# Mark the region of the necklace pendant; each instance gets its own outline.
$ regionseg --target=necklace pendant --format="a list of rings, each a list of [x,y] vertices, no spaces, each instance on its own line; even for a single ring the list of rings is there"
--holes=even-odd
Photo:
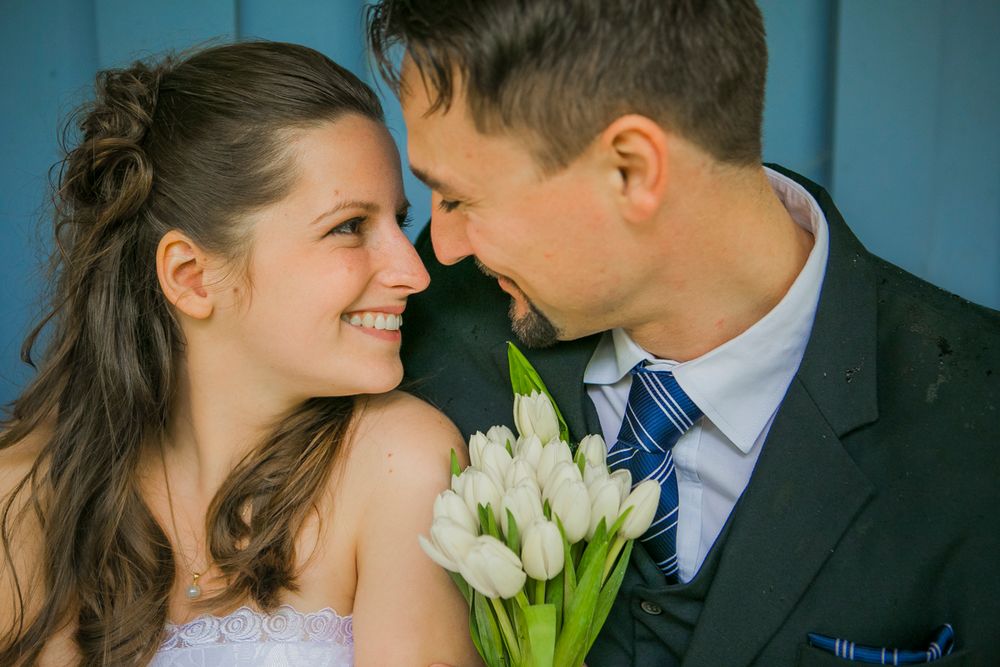
[[[198,583],[198,579],[200,578],[200,574],[194,574],[192,582],[190,586],[186,590],[186,595],[188,599],[193,600],[198,598],[202,595],[202,590]]]

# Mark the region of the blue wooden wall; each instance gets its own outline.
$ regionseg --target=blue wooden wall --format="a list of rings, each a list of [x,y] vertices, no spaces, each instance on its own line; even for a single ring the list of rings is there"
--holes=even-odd
[[[994,38],[1000,23],[1000,4],[992,0],[760,0],[766,18],[771,56],[765,120],[765,159],[791,167],[826,185],[860,238],[874,251],[909,270],[967,298],[1000,309],[1000,41]],[[12,399],[29,374],[17,360],[20,341],[38,310],[47,228],[38,224],[45,219],[46,171],[58,156],[56,138],[60,120],[88,95],[95,71],[165,50],[225,39],[256,37],[297,42],[319,49],[371,82],[362,33],[362,0],[0,0],[0,403]],[[429,210],[426,191],[409,174],[405,183],[418,221],[426,220]],[[383,94],[389,125],[403,147],[406,133],[395,100]]]

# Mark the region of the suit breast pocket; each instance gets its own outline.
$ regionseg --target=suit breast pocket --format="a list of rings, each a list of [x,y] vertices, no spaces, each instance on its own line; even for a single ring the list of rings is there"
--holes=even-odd
[[[838,657],[821,649],[810,646],[806,644],[802,644],[799,649],[796,667],[859,667],[867,663],[852,661]],[[936,667],[972,667],[976,665],[986,665],[985,661],[976,663],[967,651],[958,651],[927,664]]]

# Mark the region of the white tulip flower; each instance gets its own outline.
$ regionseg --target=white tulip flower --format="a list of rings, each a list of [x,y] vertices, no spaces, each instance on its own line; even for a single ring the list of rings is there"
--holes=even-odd
[[[472,587],[486,597],[510,599],[521,591],[526,579],[519,557],[497,539],[488,535],[480,535],[459,564],[460,568],[459,572]]]
[[[554,522],[542,519],[533,522],[525,528],[522,538],[522,549],[521,554],[523,566],[528,576],[540,581],[552,579],[562,571],[565,559],[565,555],[561,536],[557,526]]]
[[[621,501],[623,504],[631,492],[632,486],[632,479],[630,471],[626,469],[621,469],[610,473],[609,478],[617,484],[619,491]]]
[[[607,467],[603,464],[597,465],[593,465],[589,462],[585,462],[582,478],[585,484],[589,487],[598,482],[609,479],[609,473]]]
[[[474,535],[479,533],[479,518],[470,511],[463,498],[454,491],[449,489],[438,495],[434,502],[433,513],[434,518],[443,517],[450,518]]]
[[[527,461],[533,469],[537,468],[543,449],[542,441],[534,433],[532,435],[519,437],[516,442],[514,448],[514,454],[519,457]]]
[[[536,477],[540,487],[544,487],[545,482],[557,464],[564,461],[572,463],[572,456],[568,444],[558,440],[554,440],[545,445],[543,448],[536,467]]]
[[[515,455],[506,473],[504,479],[505,488],[509,489],[522,484],[530,484],[540,491],[535,474],[535,468],[527,461]]]
[[[543,507],[537,486],[533,484],[526,484],[513,487],[507,490],[501,501],[500,523],[504,534],[509,536],[509,520],[507,514],[507,509],[511,512],[520,531],[526,526],[543,516]]]
[[[504,487],[504,480],[512,462],[512,457],[505,447],[489,440],[487,445],[481,452],[480,470],[487,473],[495,483],[501,491]]]
[[[478,505],[490,505],[495,517],[499,521],[500,511],[501,491],[490,475],[482,471],[471,468],[463,472],[460,479],[463,483],[462,494],[463,499],[471,512],[478,516]]]
[[[451,483],[450,488],[454,491],[460,496],[464,495],[463,494],[463,490],[465,482],[463,478],[464,471],[458,475],[452,474],[451,479]]]
[[[585,484],[581,481],[569,480],[563,482],[549,500],[550,507],[554,515],[558,517],[561,522],[568,541],[572,544],[578,542],[586,535],[590,522],[590,498]]]
[[[576,464],[572,462],[560,461],[555,466],[545,480],[541,482],[542,494],[542,498],[549,501],[561,484],[566,481],[583,481],[580,471]]]
[[[454,572],[460,572],[462,562],[475,543],[477,537],[449,517],[441,516],[434,519],[431,526],[429,540],[422,535],[418,536],[418,540],[422,548],[432,560],[442,567]]]
[[[633,509],[623,523],[619,534],[626,539],[636,539],[645,533],[653,521],[660,497],[660,486],[655,480],[644,480],[637,485],[622,504],[621,513],[630,507]]]
[[[606,467],[607,445],[601,435],[593,434],[585,437],[581,440],[578,446],[576,456],[583,457],[588,464],[595,466]]]
[[[592,539],[602,518],[605,520],[605,528],[610,529],[619,516],[621,501],[617,484],[608,478],[597,482],[587,488],[591,501],[591,515],[586,537],[588,541]]]
[[[495,425],[487,431],[486,436],[490,441],[498,444],[506,449],[508,441],[512,448],[517,439],[513,432],[507,426],[501,425]]]
[[[553,406],[548,396],[533,390],[530,396],[515,394],[514,399],[514,420],[520,435],[526,435],[536,434],[542,442],[547,442],[552,439],[559,436],[559,423]]]
[[[468,445],[469,454],[471,466],[477,469],[481,469],[483,451],[489,446],[490,442],[488,438],[480,431],[478,431],[470,437]]]

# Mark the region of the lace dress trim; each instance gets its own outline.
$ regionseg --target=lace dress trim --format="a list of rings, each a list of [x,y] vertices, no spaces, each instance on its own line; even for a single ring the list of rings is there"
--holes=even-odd
[[[168,623],[165,628],[166,637],[159,650],[164,651],[218,644],[261,642],[323,642],[346,646],[353,646],[352,616],[339,616],[330,607],[313,613],[302,614],[288,605],[282,605],[272,614],[259,613],[245,606],[223,617],[206,615],[180,625]]]

